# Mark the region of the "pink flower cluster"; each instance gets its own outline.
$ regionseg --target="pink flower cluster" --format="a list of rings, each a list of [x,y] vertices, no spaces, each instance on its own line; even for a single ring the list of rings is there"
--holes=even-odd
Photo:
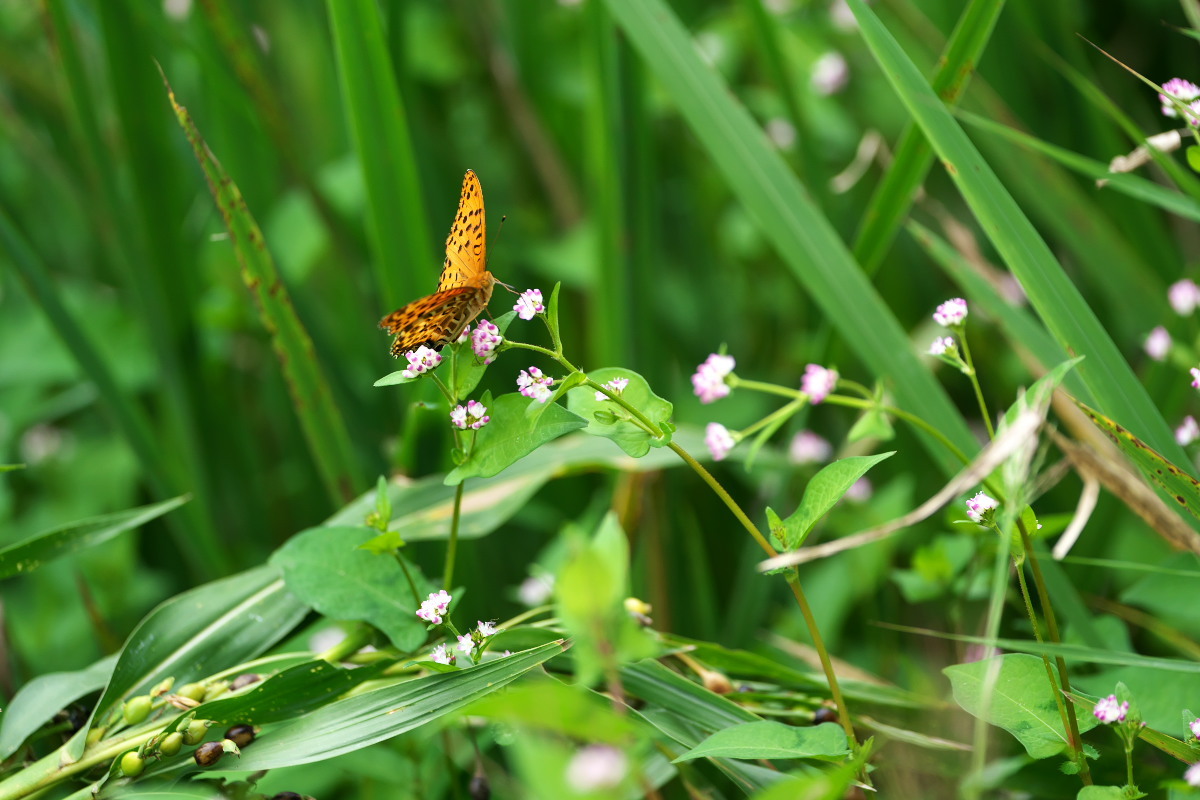
[[[628,385],[630,379],[617,377],[603,384],[605,388],[608,388],[614,395],[621,395],[623,391]],[[595,391],[595,399],[598,401],[606,401],[610,399],[609,396],[599,391]]]
[[[1181,78],[1173,78],[1162,85],[1166,93],[1158,95],[1162,106],[1161,111],[1164,116],[1175,118],[1180,116],[1171,97],[1173,97],[1196,112],[1200,112],[1200,88],[1196,84]],[[1195,117],[1188,116],[1187,120],[1193,127],[1200,123]]]
[[[1096,703],[1093,713],[1095,717],[1104,723],[1121,722],[1125,720],[1130,707],[1128,702],[1118,702],[1117,697],[1111,694]]]
[[[435,593],[430,593],[416,613],[418,617],[433,624],[441,624],[443,620],[443,615],[447,614],[449,605],[452,601],[452,596],[443,589]]]
[[[469,400],[466,406],[458,405],[451,411],[450,416],[453,425],[460,429],[469,429],[478,430],[490,421],[490,417],[486,416],[487,408],[475,400]]]
[[[943,303],[938,306],[933,316],[934,320],[941,326],[950,327],[961,325],[968,315],[968,307],[966,301],[961,298],[954,298]]]
[[[691,379],[694,387],[694,392],[700,399],[701,403],[708,404],[727,396],[730,392],[730,388],[726,381],[726,377],[731,374],[735,366],[735,359],[731,356],[713,353],[697,368]]]
[[[735,446],[736,441],[728,429],[720,423],[711,422],[706,425],[705,443],[715,461],[720,461],[727,457],[728,453]]]
[[[971,520],[977,523],[982,523],[987,512],[999,507],[999,502],[981,491],[967,501],[966,500],[967,512]]]
[[[528,370],[522,370],[517,380],[517,384],[520,394],[543,403],[547,402],[553,393],[551,388],[556,381],[552,378],[545,375],[536,367],[531,366]]]
[[[493,363],[496,356],[496,350],[503,341],[497,326],[488,320],[480,320],[471,334],[473,354],[486,365]]]
[[[809,396],[809,402],[814,405],[821,403],[835,388],[839,377],[837,371],[832,369],[827,369],[817,364],[810,363],[806,367],[805,374],[802,379],[800,391]]]
[[[522,293],[513,308],[517,312],[519,317],[524,320],[531,320],[534,316],[545,312],[545,308],[541,291],[537,289],[529,289]]]
[[[441,363],[443,358],[440,353],[426,346],[422,346],[414,350],[403,353],[409,365],[402,373],[404,378],[413,379],[436,368]]]

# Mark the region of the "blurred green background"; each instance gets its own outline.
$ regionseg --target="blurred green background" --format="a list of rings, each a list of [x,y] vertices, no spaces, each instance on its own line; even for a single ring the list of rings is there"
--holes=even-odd
[[[713,407],[699,406],[687,379],[697,363],[725,343],[744,377],[796,386],[808,360],[837,365],[843,375],[870,385],[876,378],[842,342],[718,170],[654,72],[599,1],[493,0],[58,2],[0,1],[0,462],[27,464],[0,482],[0,544],[78,518],[190,492],[187,511],[3,587],[6,641],[0,695],[44,671],[82,666],[114,648],[153,603],[200,581],[259,564],[293,533],[320,522],[383,474],[419,477],[451,468],[443,412],[426,384],[375,390],[371,382],[396,368],[377,319],[434,288],[464,169],[480,175],[490,218],[490,271],[518,288],[563,286],[562,313],[568,355],[583,368],[628,365],[674,402],[680,423],[747,425],[775,407],[773,399],[743,391]],[[908,115],[836,2],[671,0],[698,49],[764,129],[837,232],[851,244]],[[531,562],[563,526],[616,506],[634,543],[637,592],[655,604],[658,626],[738,647],[755,643],[764,628],[800,637],[798,616],[771,603],[780,591],[753,575],[756,553],[693,475],[671,471],[632,476],[567,474],[491,537],[464,544],[460,574],[481,614],[504,617]],[[964,108],[1103,163],[1167,127],[1154,93],[1086,43],[1086,38],[1159,84],[1194,67],[1196,42],[1170,27],[1187,25],[1191,3],[1009,1],[963,100]],[[1195,228],[994,135],[967,128],[1174,425],[1192,396],[1174,368],[1144,359],[1140,340],[1157,323],[1182,339],[1195,338],[1194,320],[1169,319],[1164,290],[1195,262]],[[171,110],[159,69],[244,197],[309,337],[351,450],[344,487],[331,487],[314,461],[277,359],[198,164]],[[813,568],[809,586],[836,654],[913,688],[942,688],[930,667],[954,661],[949,652],[907,652],[871,619],[945,627],[940,609],[904,603],[893,568],[910,568],[913,546],[954,528],[937,519],[901,542]],[[935,335],[929,316],[938,302],[963,292],[903,230],[887,248],[873,281],[919,353]],[[718,468],[749,508],[793,509],[810,468],[787,463],[787,438],[803,424],[838,444],[855,420],[845,409],[823,407],[786,428],[749,474],[735,461]],[[936,489],[942,476],[905,428],[875,449],[901,452],[871,474],[875,498],[836,510],[829,529],[848,532],[890,519]],[[915,62],[930,72],[964,4],[926,0],[872,5]],[[943,170],[933,168],[912,216],[947,237],[962,225],[958,247],[1003,269]],[[1017,350],[978,316],[972,346],[994,412],[1033,378]],[[1080,545],[1090,555],[1166,552],[1112,504],[1108,535]],[[506,392],[525,361],[505,354],[483,384]],[[1079,483],[1069,478],[1038,506],[1042,515],[1071,509]],[[946,373],[942,381],[969,419],[977,416],[968,384]],[[1144,292],[1131,294],[1106,278],[1111,268],[1136,277]],[[440,545],[420,544],[416,558],[439,565]],[[491,313],[507,311],[509,294],[497,290]],[[883,142],[873,158],[856,160],[864,143]],[[141,450],[130,432],[144,425]]]

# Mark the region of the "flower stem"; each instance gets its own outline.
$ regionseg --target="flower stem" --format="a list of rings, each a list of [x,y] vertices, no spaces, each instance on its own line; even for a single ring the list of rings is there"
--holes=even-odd
[[[972,384],[981,413],[988,432],[989,439],[995,439],[994,427],[984,398],[978,376],[973,364],[965,331],[960,337],[964,359],[969,369],[967,374]]]
[[[447,591],[451,591],[455,563],[463,494],[465,481],[460,481],[456,487],[454,502],[453,506],[450,533],[448,540],[443,581],[442,586]]]
[[[798,570],[794,569],[786,577],[804,618],[815,648],[819,655],[832,696],[839,711],[839,717],[849,740],[857,745],[848,709],[843,698],[832,663],[819,631],[815,617],[800,586]],[[683,448],[675,442],[670,442],[668,446],[678,455],[711,487],[760,546],[770,556],[777,556],[777,551],[762,534],[736,502],[710,472]]]

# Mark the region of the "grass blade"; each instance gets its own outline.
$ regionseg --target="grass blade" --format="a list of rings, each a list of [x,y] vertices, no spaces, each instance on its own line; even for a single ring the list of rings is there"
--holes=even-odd
[[[938,419],[947,437],[964,452],[975,452],[979,446],[942,388],[915,355],[902,328],[857,265],[839,237],[744,108],[733,101],[728,90],[709,66],[701,61],[685,28],[661,0],[607,0],[609,9],[653,73],[659,79],[736,194],[801,283],[811,293],[870,371],[892,384],[899,405],[927,419]],[[961,466],[945,450],[922,437],[934,459],[948,472]]]
[[[231,236],[244,281],[254,296],[265,328],[269,331],[311,452],[331,497],[339,504],[353,498],[357,489],[366,485],[356,462],[343,419],[335,405],[325,378],[316,359],[311,339],[295,312],[259,229],[239,190],[207,147],[185,108],[178,104],[168,83],[168,96],[181,126],[186,134]]]

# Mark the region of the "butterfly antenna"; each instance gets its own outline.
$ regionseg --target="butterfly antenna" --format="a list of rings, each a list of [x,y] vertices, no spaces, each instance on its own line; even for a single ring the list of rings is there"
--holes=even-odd
[[[520,292],[510,285],[502,281],[495,280],[496,283],[502,286],[512,293],[515,294],[520,294]],[[496,239],[498,239],[499,235],[502,230],[507,219],[507,215],[503,215],[502,217],[496,233]]]

